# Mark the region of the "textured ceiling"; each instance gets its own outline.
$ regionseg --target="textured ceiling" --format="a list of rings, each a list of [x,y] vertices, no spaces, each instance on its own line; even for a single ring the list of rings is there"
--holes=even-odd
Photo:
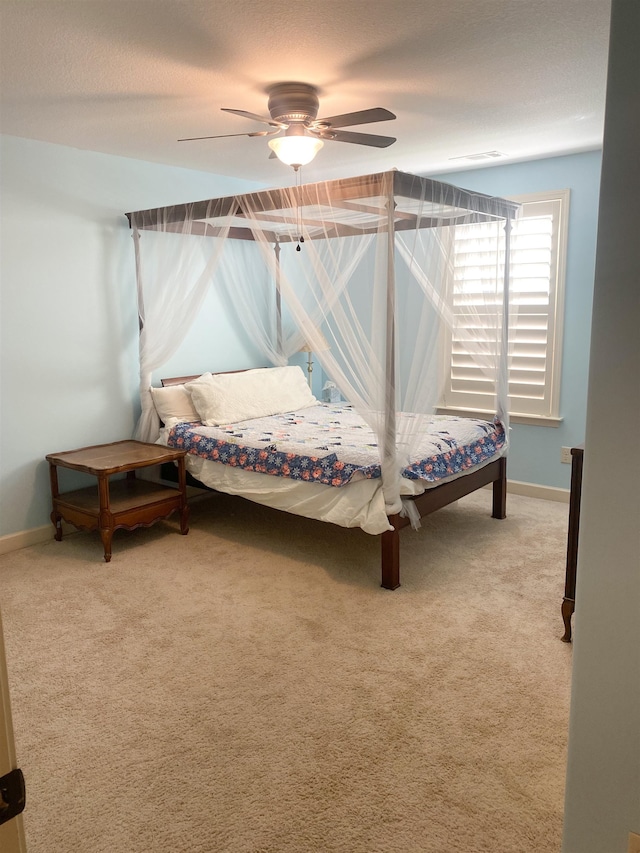
[[[0,0],[0,128],[3,133],[107,153],[245,178],[273,185],[291,182],[291,170],[268,157],[267,139],[245,137],[178,143],[180,137],[243,132],[264,129],[258,122],[219,111],[224,106],[267,115],[266,87],[280,81],[299,80],[319,87],[319,117],[381,106],[398,115],[394,122],[358,126],[355,130],[397,136],[397,143],[384,150],[328,141],[313,163],[304,168],[304,181],[335,178],[393,168],[425,174],[476,166],[479,162],[454,159],[495,150],[504,154],[503,162],[599,148],[602,140],[610,0],[257,0],[42,0]]]

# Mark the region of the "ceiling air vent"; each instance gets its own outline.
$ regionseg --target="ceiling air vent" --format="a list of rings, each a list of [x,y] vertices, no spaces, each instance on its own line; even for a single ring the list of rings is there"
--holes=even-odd
[[[481,161],[506,157],[507,155],[502,152],[495,150],[484,152],[450,158],[448,160],[458,160]]]

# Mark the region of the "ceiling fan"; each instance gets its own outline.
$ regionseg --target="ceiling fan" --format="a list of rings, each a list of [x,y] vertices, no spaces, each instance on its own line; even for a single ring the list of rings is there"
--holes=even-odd
[[[274,84],[267,90],[269,97],[268,102],[269,118],[248,111],[228,108],[221,110],[270,125],[272,129],[258,131],[181,139],[177,141],[188,141],[243,136],[272,136],[283,134],[269,141],[272,152],[271,157],[277,156],[280,160],[296,169],[310,162],[323,145],[325,140],[351,143],[380,148],[386,148],[395,142],[397,138],[366,133],[347,131],[340,128],[395,119],[396,115],[380,107],[317,119],[319,101],[316,88],[308,84],[295,82]]]

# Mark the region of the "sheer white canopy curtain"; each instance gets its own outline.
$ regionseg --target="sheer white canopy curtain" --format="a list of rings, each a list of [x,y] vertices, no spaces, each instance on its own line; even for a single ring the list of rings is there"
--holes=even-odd
[[[375,432],[380,455],[387,513],[401,512],[400,476],[426,423],[437,407],[450,363],[446,340],[462,341],[470,363],[481,369],[495,391],[489,403],[507,428],[508,312],[508,234],[518,205],[397,171],[355,178],[278,189],[127,214],[135,237],[140,323],[140,386],[142,413],[135,436],[152,442],[158,435],[158,423],[149,392],[152,372],[164,364],[184,339],[209,287],[218,288],[235,308],[249,338],[271,364],[282,365],[306,343],[332,381]],[[457,276],[454,250],[456,229],[483,225],[473,246],[483,286],[468,287],[468,258],[463,279]]]

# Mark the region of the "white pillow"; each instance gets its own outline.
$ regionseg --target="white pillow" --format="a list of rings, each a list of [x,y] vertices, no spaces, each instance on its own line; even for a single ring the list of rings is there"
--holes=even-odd
[[[205,374],[185,385],[202,422],[209,427],[294,411],[314,405],[318,402],[311,391],[300,366],[281,367],[257,369],[228,374]]]
[[[158,415],[165,426],[171,427],[178,423],[199,421],[200,417],[192,402],[191,397],[183,384],[164,387],[151,387],[150,389],[153,401]]]

